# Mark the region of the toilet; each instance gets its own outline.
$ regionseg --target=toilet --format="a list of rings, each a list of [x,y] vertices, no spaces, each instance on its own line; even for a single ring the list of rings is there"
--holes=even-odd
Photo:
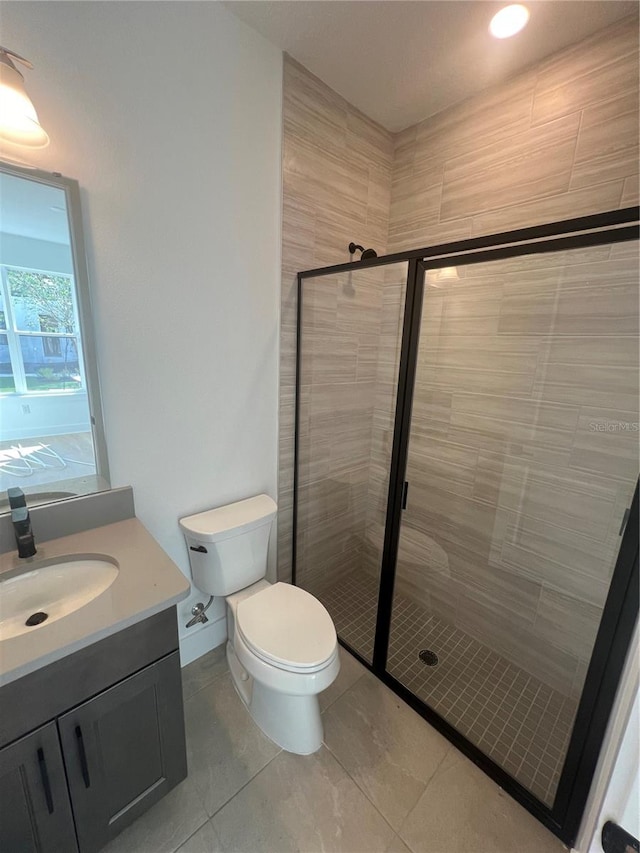
[[[269,538],[277,507],[272,498],[263,494],[180,519],[180,526],[186,538],[194,585],[205,594],[225,597],[227,620],[227,659],[235,688],[256,723],[271,740],[287,751],[304,755],[320,749],[323,736],[318,697],[335,679],[340,669],[336,631],[330,615],[321,603],[308,592],[286,583],[271,584],[265,579]]]

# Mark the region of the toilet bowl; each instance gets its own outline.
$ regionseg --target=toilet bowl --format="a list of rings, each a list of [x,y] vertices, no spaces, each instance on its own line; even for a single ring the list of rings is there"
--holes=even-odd
[[[227,598],[228,639],[227,658],[235,687],[255,721],[270,738],[285,750],[299,754],[310,754],[320,748],[323,736],[318,697],[335,679],[340,667],[335,629],[327,611],[315,598],[299,588],[283,583],[271,585],[262,580],[250,588]]]
[[[227,617],[227,658],[234,686],[255,722],[270,739],[287,751],[308,755],[320,748],[323,736],[318,697],[336,678],[340,668],[336,631],[330,615],[319,601],[304,590],[286,583],[270,584],[265,578],[269,533],[276,510],[276,503],[265,494],[182,519],[180,523],[187,542],[194,582],[202,592],[225,596]]]

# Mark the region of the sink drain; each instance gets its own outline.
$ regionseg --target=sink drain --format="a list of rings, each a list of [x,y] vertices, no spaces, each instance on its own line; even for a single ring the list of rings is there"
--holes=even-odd
[[[419,652],[419,658],[425,665],[430,666],[436,666],[439,661],[437,654],[430,650],[424,649]]]
[[[48,618],[48,614],[44,612],[37,612],[33,614],[26,620],[25,625],[30,626],[36,626],[44,622]]]

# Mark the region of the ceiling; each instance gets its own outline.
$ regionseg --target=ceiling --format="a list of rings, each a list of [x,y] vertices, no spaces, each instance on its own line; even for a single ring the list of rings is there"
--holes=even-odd
[[[637,10],[638,3],[613,0],[524,0],[532,15],[526,29],[510,39],[496,40],[486,30],[493,13],[509,3],[490,0],[288,0],[230,0],[224,4],[237,16],[299,62],[372,119],[392,131],[398,131],[515,74],[530,65]]]
[[[69,245],[69,229],[66,211],[66,199],[64,190],[41,183],[35,180],[30,180],[0,172],[0,233],[12,234]]]

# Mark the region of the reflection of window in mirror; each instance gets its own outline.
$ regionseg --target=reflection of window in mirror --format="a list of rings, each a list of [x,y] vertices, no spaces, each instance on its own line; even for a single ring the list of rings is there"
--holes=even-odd
[[[21,174],[19,169],[1,166],[0,171],[0,491],[19,485],[29,497],[30,504],[109,488],[91,321],[85,259],[79,255],[83,242],[80,227],[77,187],[73,181],[43,174]],[[0,512],[7,508],[0,494]]]

